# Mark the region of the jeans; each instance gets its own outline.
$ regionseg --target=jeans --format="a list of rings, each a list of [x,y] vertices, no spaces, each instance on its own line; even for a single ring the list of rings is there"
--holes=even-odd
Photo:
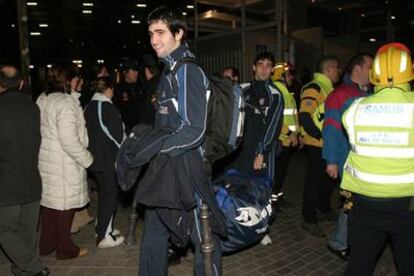
[[[348,247],[348,214],[345,213],[343,209],[342,208],[338,216],[338,220],[334,231],[331,235],[328,241],[329,246],[336,250],[338,250],[342,251],[347,249]]]

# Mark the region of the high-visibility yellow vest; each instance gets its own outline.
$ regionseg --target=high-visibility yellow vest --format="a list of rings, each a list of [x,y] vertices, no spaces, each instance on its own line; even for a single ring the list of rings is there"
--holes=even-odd
[[[275,81],[274,84],[282,94],[284,101],[283,121],[283,125],[281,133],[279,138],[284,146],[289,146],[290,142],[288,133],[298,133],[299,131],[298,114],[296,104],[292,93],[290,93],[284,84],[278,81]]]
[[[316,84],[320,89],[320,96],[321,100],[318,104],[318,106],[311,116],[314,123],[321,131],[324,119],[324,103],[327,97],[333,90],[333,85],[330,79],[325,75],[321,73],[315,73],[312,81],[304,86],[304,88],[302,92],[307,89],[310,84]],[[314,144],[320,146],[323,144],[322,139],[318,140],[314,138],[309,136],[306,132],[302,126],[301,129],[301,135],[304,136],[305,144]],[[305,141],[310,140],[309,143]]]
[[[344,114],[342,119],[344,126],[348,133],[351,150],[346,162],[341,187],[352,192],[375,198],[392,198],[414,196],[414,93],[405,91],[399,88],[385,88],[371,96],[356,100]]]

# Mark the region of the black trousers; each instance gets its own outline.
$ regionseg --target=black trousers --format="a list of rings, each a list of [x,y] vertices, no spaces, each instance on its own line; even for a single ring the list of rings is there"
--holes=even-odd
[[[118,200],[118,192],[117,180],[115,171],[110,171],[106,172],[94,172],[93,175],[97,182],[98,188],[98,200],[97,221],[96,232],[98,236],[97,240],[98,244],[105,236],[108,227],[110,223],[112,223],[111,219],[114,217],[116,211]]]
[[[170,233],[166,227],[159,218],[155,209],[147,208],[145,214],[144,227],[141,241],[141,245],[139,261],[139,276],[167,276],[168,272],[168,267],[167,263],[168,257],[168,248]],[[195,219],[194,228],[191,233],[191,241],[194,246],[194,258],[193,262],[194,270],[193,272],[195,276],[204,276],[204,263],[203,254],[201,250],[201,231],[202,231],[199,219],[197,209],[194,210]],[[218,276],[222,275],[221,260],[221,251],[219,239],[213,232],[214,245],[213,260],[213,275]]]
[[[401,198],[386,200],[369,198],[353,194],[353,200],[354,204],[349,215],[348,225],[349,229],[349,241],[351,253],[345,273],[346,276],[367,276],[373,274],[376,262],[386,242],[387,238],[390,238],[393,246],[394,255],[399,276],[414,276],[414,212],[408,209],[413,198]]]
[[[318,223],[317,213],[317,209],[323,213],[327,213],[332,211],[331,206],[331,196],[333,189],[333,183],[330,182],[326,170],[326,165],[322,157],[322,148],[313,146],[305,145],[306,163],[306,175],[303,198],[303,206],[302,211],[303,219],[308,223]]]
[[[36,252],[37,236],[37,226],[39,215],[39,209],[40,205],[39,200],[35,202],[10,206],[0,206],[0,245],[11,260],[16,265],[23,275],[33,275],[45,268]]]
[[[275,163],[275,175],[273,185],[273,194],[277,194],[283,192],[283,188],[285,179],[286,177],[288,166],[293,148],[292,147],[288,147],[282,146],[282,150]]]

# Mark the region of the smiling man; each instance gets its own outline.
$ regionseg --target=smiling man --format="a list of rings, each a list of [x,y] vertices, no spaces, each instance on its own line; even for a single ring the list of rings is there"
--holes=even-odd
[[[202,199],[208,206],[212,213],[212,229],[213,233],[225,235],[225,231],[223,217],[216,204],[212,188],[209,183],[209,175],[204,163],[204,147],[207,112],[207,91],[210,85],[203,70],[194,62],[180,63],[180,60],[186,57],[194,57],[185,42],[187,29],[185,22],[179,12],[166,7],[159,7],[150,13],[148,17],[149,33],[152,47],[164,64],[164,70],[160,77],[157,89],[157,97],[158,101],[154,127],[169,134],[152,160],[145,176],[138,186],[136,198],[138,202],[146,206],[144,228],[142,237],[139,270],[139,276],[162,276],[167,275],[168,239],[179,245],[185,247],[190,239],[195,248],[194,267],[194,275],[204,275],[204,265],[201,250],[201,225],[199,219],[199,207]],[[221,251],[217,235],[213,234],[214,245],[212,275],[221,275]],[[151,141],[149,147],[153,145],[155,141]]]

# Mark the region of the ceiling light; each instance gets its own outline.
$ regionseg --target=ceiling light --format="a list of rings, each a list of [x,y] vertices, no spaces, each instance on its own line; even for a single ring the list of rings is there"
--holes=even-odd
[[[138,4],[135,6],[142,8],[144,8],[148,6],[145,4]]]
[[[42,23],[44,24],[39,24],[39,27],[43,28],[47,28],[48,26],[48,24]]]
[[[135,18],[135,15],[133,15],[129,16],[133,19]]]
[[[186,12],[182,12],[182,13],[185,17],[187,14]]]
[[[53,66],[51,64],[47,64],[46,66],[47,68],[51,68]]]
[[[117,23],[120,24],[123,22],[120,20],[118,20]]]
[[[72,62],[76,64],[82,64],[83,61],[81,60],[73,60]]]
[[[89,2],[81,4],[85,7],[92,7],[95,5],[92,3]]]
[[[15,28],[15,24],[11,24],[11,27],[14,28]]]
[[[34,69],[34,65],[29,65],[30,70],[31,69]]]
[[[39,36],[42,34],[39,32],[30,32],[30,35],[33,36]]]
[[[103,59],[99,59],[98,58],[97,63],[102,64],[104,63],[104,60]]]
[[[390,18],[391,20],[395,20],[396,18],[396,17],[392,15]]]
[[[187,7],[186,5],[187,9],[194,9],[194,6],[192,5],[187,5]]]
[[[36,2],[27,2],[27,6],[36,6],[39,4]]]
[[[131,23],[134,24],[140,24],[140,21],[138,20],[131,20]]]
[[[92,14],[92,10],[82,10],[82,13],[85,14]]]
[[[82,64],[78,64],[76,65],[80,68],[82,68],[83,65]]]
[[[372,42],[376,42],[376,39],[374,38],[370,38],[369,41]]]

